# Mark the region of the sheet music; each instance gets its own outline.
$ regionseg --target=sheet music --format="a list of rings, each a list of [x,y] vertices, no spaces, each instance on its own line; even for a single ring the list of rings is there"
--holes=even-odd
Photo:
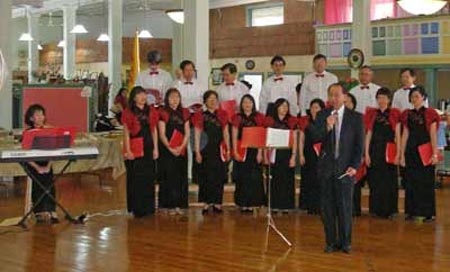
[[[266,147],[284,148],[288,148],[289,146],[290,130],[268,128],[267,130]]]

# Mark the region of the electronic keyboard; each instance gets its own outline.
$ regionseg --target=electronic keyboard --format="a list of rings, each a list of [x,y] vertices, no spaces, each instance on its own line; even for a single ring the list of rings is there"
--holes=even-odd
[[[43,150],[35,149],[25,150],[21,149],[13,150],[4,150],[0,151],[0,162],[6,162],[15,163],[37,161],[53,161],[76,160],[95,159],[99,154],[99,150],[95,147],[76,147],[72,148],[66,148],[50,150]]]

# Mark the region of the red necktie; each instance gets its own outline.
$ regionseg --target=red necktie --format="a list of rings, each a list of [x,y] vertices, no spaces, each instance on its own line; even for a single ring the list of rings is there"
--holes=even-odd
[[[403,88],[403,90],[408,91],[406,90],[410,90],[410,88]]]
[[[360,90],[369,89],[369,86],[365,85],[367,86],[363,86],[359,87],[362,89]]]
[[[284,80],[283,79],[283,77],[278,77],[280,78],[274,78],[274,80],[275,82],[280,81]]]
[[[314,75],[318,78],[320,77],[323,78],[324,76],[324,74],[318,74]]]
[[[236,84],[232,83],[226,83],[226,86],[234,86]]]
[[[192,82],[186,81],[188,82],[184,82],[185,85],[193,85],[193,82]]]
[[[156,71],[153,71],[148,74],[153,75],[157,75],[160,73]]]

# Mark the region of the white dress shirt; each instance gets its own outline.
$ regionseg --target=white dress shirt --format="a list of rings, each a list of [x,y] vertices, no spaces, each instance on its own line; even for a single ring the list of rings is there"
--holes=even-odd
[[[306,110],[309,109],[310,103],[314,98],[319,98],[325,102],[328,100],[328,94],[327,92],[330,85],[338,82],[338,78],[333,74],[325,71],[321,74],[314,72],[309,74],[304,78],[301,90],[300,97],[300,105],[301,111],[303,116],[306,115]]]
[[[365,86],[361,84],[352,88],[349,92],[354,95],[357,101],[355,110],[363,115],[366,111],[367,106],[368,107],[377,108],[377,105],[376,94],[380,87],[374,83],[370,83]]]
[[[184,79],[180,79],[182,80],[177,80],[173,82],[172,87],[177,88],[180,92],[182,100],[182,105],[185,107],[189,107],[195,104],[203,104],[203,94],[208,90],[205,84],[195,79],[188,81]]]
[[[400,110],[403,111],[407,109],[413,109],[414,107],[409,101],[409,93],[411,88],[415,87],[415,85],[412,86],[408,88],[401,88],[397,90],[394,94],[392,103],[392,107]],[[424,106],[428,108],[428,100],[427,98],[424,102]]]
[[[151,73],[150,69],[146,69],[138,74],[136,79],[135,86],[140,86],[146,89],[154,89],[160,91],[161,97],[163,100],[166,91],[170,88],[173,81],[171,76],[167,71],[160,69],[157,70],[156,73],[157,74]],[[149,97],[148,102],[152,102],[153,98]]]
[[[334,128],[335,129],[334,134],[335,132],[335,158],[338,158],[339,156],[339,149],[340,143],[341,129],[343,121],[344,113],[345,109],[345,105],[343,105],[337,110],[333,110],[332,112],[333,116],[335,114],[337,114],[337,121]]]
[[[273,75],[267,79],[264,83],[260,93],[259,102],[259,111],[265,114],[269,103],[274,103],[278,98],[283,98],[289,101],[290,107],[290,111],[292,115],[296,116],[299,110],[297,99],[296,88],[296,84],[293,80],[286,77]]]
[[[219,96],[219,101],[223,101],[234,100],[236,101],[236,105],[240,105],[241,98],[246,94],[249,94],[249,90],[247,86],[239,81],[236,80],[232,83],[227,85],[225,82],[220,85],[216,90]]]

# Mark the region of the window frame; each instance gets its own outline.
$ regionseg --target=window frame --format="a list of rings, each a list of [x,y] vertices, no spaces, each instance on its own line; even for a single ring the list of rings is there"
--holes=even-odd
[[[285,6],[284,2],[277,2],[273,3],[267,3],[252,5],[246,7],[246,26],[249,27],[261,27],[272,26],[281,25],[285,23]],[[283,21],[281,24],[277,24],[261,26],[255,26],[252,24],[253,20],[253,11],[257,10],[273,8],[277,8],[275,7],[281,7],[283,10]]]

